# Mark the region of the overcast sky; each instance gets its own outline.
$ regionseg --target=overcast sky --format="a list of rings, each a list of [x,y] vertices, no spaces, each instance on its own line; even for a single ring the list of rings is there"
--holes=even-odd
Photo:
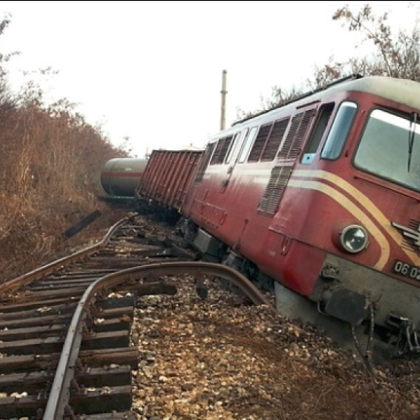
[[[228,126],[236,120],[236,109],[255,110],[260,106],[260,98],[270,96],[272,86],[289,87],[303,83],[313,72],[314,66],[324,64],[332,54],[341,61],[355,55],[358,37],[332,19],[333,11],[349,2],[340,1],[224,2],[77,2],[1,1],[0,18],[11,13],[11,24],[0,38],[0,53],[19,51],[20,55],[12,58],[8,65],[12,87],[17,90],[27,79],[21,73],[49,67],[59,72],[54,76],[37,79],[36,73],[29,76],[39,82],[47,97],[53,100],[64,98],[78,104],[77,109],[93,125],[101,122],[105,134],[117,146],[128,136],[135,156],[141,157],[155,148],[174,148],[192,144],[201,148],[220,127],[220,115],[222,70],[227,69],[227,96],[226,121]],[[408,2],[374,2],[372,8],[376,15],[389,10],[392,24],[410,28],[417,9]],[[350,8],[358,11],[365,2],[353,1]]]

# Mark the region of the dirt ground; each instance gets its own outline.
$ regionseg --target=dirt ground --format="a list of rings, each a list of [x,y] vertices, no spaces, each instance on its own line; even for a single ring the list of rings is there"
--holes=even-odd
[[[133,331],[133,345],[137,345],[141,355],[138,371],[133,372],[134,409],[141,420],[197,420],[234,419],[249,420],[346,419],[350,420],[377,419],[420,420],[420,367],[418,361],[395,362],[393,368],[375,367],[373,375],[369,375],[360,359],[336,346],[330,339],[314,328],[297,324],[279,315],[273,315],[264,307],[238,305],[238,299],[213,281],[210,286],[208,298],[202,301],[196,294],[192,279],[188,278],[175,280],[181,285],[176,296],[150,296],[139,299]]]

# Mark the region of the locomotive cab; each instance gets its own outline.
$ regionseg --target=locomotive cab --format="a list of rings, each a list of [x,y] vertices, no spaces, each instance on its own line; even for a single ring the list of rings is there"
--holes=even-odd
[[[296,237],[327,251],[316,282],[308,297],[317,303],[319,311],[354,325],[375,317],[375,322],[385,333],[385,339],[390,340],[400,339],[403,333],[405,337],[405,343],[411,351],[419,351],[417,330],[420,325],[419,300],[419,220],[420,143],[417,111],[397,105],[385,98],[350,91],[348,98],[340,103],[329,130],[324,115],[332,109],[329,103],[321,107],[305,148],[288,185],[318,192],[307,202],[312,211],[304,216],[304,228],[294,232]],[[309,225],[325,219],[329,220],[331,244],[317,240],[305,234]],[[316,208],[326,206],[328,208],[318,212]],[[324,135],[319,135],[324,125]]]

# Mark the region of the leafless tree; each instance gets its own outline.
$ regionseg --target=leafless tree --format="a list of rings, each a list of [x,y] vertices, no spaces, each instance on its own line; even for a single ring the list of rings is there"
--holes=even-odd
[[[387,12],[378,16],[374,14],[370,5],[366,4],[357,12],[352,12],[348,6],[338,9],[331,19],[338,21],[351,32],[359,33],[362,37],[362,43],[372,43],[375,48],[374,54],[363,58],[353,57],[344,62],[338,62],[331,56],[327,63],[320,67],[315,67],[313,75],[306,82],[307,91],[319,89],[340,78],[353,74],[359,74],[365,76],[376,75],[420,81],[420,31],[418,21],[416,21],[412,29],[408,31],[400,29],[396,30],[389,25]],[[274,86],[271,95],[268,99],[262,99],[260,110],[252,112],[245,112],[238,109],[238,118],[245,116],[249,117],[263,111],[280,105],[300,95],[304,89],[293,88],[287,95],[282,87]]]

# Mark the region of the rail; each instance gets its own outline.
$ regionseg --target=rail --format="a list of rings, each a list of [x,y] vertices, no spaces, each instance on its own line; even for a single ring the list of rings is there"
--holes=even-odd
[[[83,324],[86,317],[88,307],[94,300],[96,293],[103,289],[108,289],[118,286],[127,281],[138,280],[152,274],[157,276],[189,274],[217,276],[231,282],[241,289],[256,305],[266,304],[273,312],[277,312],[272,305],[248,279],[238,272],[229,267],[219,264],[199,262],[168,262],[131,268],[104,276],[91,284],[82,297],[73,316],[65,341],[54,379],[51,391],[44,414],[43,420],[55,420],[62,419],[65,413],[71,413],[71,409],[68,405],[70,396],[70,385],[73,378],[75,365],[78,357],[83,331]]]
[[[0,295],[8,292],[54,272],[59,268],[66,266],[77,260],[90,256],[108,244],[109,241],[112,236],[119,227],[130,220],[130,218],[124,218],[112,226],[108,231],[103,240],[94,245],[90,246],[70,255],[54,261],[24,274],[12,280],[6,282],[0,286]]]

